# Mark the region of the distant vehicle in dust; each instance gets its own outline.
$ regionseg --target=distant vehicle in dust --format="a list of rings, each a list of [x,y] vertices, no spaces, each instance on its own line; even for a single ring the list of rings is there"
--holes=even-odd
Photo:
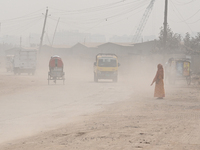
[[[191,81],[191,72],[190,67],[191,61],[188,59],[183,58],[179,59],[170,58],[166,64],[165,68],[166,70],[166,78],[170,84],[175,84],[176,80],[186,80],[187,84],[190,85]]]
[[[64,85],[65,81],[65,73],[63,72],[64,66],[63,62],[60,56],[56,55],[55,55],[53,56],[52,56],[49,62],[49,66],[48,79],[48,84],[50,84],[50,80],[52,80],[54,81],[55,84],[57,80],[62,80]]]
[[[96,62],[94,62],[94,82],[98,82],[99,79],[110,79],[114,82],[117,82],[118,80],[118,68],[120,65],[118,61],[118,59],[117,55],[113,54],[104,53],[100,53],[96,55]]]
[[[16,51],[13,59],[13,70],[14,74],[18,74],[20,75],[22,73],[26,73],[34,75],[35,73],[37,61],[37,51],[33,49],[21,49]]]
[[[14,55],[6,55],[6,68],[7,72],[13,72],[13,63]]]

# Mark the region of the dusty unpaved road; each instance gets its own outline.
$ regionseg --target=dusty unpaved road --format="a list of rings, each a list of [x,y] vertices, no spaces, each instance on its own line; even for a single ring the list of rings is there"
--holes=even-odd
[[[94,83],[91,79],[89,80],[75,77],[70,80],[66,80],[66,84],[63,85],[62,81],[57,81],[57,84],[54,84],[52,80],[50,85],[47,84],[47,77],[29,76],[23,74],[20,76],[15,76],[7,74],[3,74],[1,77],[1,90],[0,103],[1,101],[0,110],[0,124],[1,128],[0,133],[0,142],[5,142],[5,141],[13,139],[56,128],[74,120],[78,116],[87,114],[91,112],[99,111],[103,105],[114,103],[128,98],[132,92],[130,85],[126,84],[119,84],[105,81],[98,83],[100,84]]]
[[[66,149],[95,150],[101,149],[124,150],[140,149],[163,150],[171,149],[182,150],[200,150],[200,97],[199,93],[200,87],[196,85],[187,86],[184,84],[180,84],[172,86],[166,85],[166,93],[167,97],[163,100],[159,100],[152,97],[154,88],[149,86],[150,82],[143,81],[138,84],[137,80],[121,80],[117,83],[107,82],[93,83],[92,76],[87,78],[70,77],[70,80],[66,80],[66,84],[62,86],[62,83],[47,85],[46,77],[34,76],[17,76],[1,73],[0,85],[1,89],[0,102],[0,150],[62,150]]]

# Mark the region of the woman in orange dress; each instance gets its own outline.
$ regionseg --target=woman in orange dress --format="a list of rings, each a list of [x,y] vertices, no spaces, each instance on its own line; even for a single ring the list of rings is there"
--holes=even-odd
[[[155,86],[154,97],[157,97],[159,99],[163,99],[163,97],[165,97],[164,83],[163,78],[164,80],[164,70],[162,65],[160,64],[159,63],[157,67],[158,69],[156,75],[151,85],[152,86],[154,82],[156,83]]]

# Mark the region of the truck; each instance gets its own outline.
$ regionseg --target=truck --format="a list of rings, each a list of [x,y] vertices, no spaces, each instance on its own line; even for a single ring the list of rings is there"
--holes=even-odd
[[[35,74],[37,58],[37,51],[33,49],[21,49],[16,51],[13,59],[13,71],[15,75],[17,74],[26,73],[34,75]]]
[[[96,55],[96,61],[94,63],[94,82],[98,82],[99,79],[110,79],[114,82],[117,82],[118,80],[118,69],[120,65],[119,61],[118,63],[118,59],[117,55],[108,53],[100,53]]]

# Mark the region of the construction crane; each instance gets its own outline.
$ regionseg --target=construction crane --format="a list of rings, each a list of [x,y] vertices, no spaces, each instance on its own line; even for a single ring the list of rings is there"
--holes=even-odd
[[[140,22],[138,27],[134,35],[133,40],[132,42],[135,43],[137,43],[141,36],[145,26],[150,15],[154,5],[155,1],[156,0],[151,0],[150,4],[149,4],[144,13],[141,21]]]

